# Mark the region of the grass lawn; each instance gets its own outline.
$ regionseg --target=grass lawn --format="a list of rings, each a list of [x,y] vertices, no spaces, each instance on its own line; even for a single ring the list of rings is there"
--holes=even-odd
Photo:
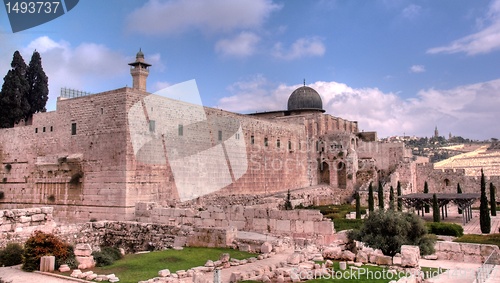
[[[124,283],[137,283],[138,281],[150,279],[158,276],[158,271],[164,269],[168,269],[172,272],[179,270],[186,270],[193,267],[199,266],[203,266],[207,260],[218,260],[222,253],[229,253],[232,258],[243,259],[252,257],[256,255],[231,249],[215,248],[185,248],[180,251],[171,249],[163,251],[158,251],[141,254],[131,254],[127,255],[122,259],[109,266],[102,267],[98,267],[91,269],[94,273],[101,274],[109,274],[113,273]]]
[[[496,245],[500,247],[500,232],[495,234],[482,235],[478,234],[467,234],[454,240],[454,242],[463,242],[470,243],[485,244],[489,244]]]

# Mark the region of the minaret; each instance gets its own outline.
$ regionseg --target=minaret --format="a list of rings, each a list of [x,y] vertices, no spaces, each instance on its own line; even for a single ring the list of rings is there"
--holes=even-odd
[[[137,61],[127,64],[131,66],[131,70],[130,71],[133,78],[133,88],[139,90],[146,91],[146,81],[149,74],[149,68],[151,64],[146,63],[144,59],[144,55],[141,49],[140,50],[136,55],[136,60]]]
[[[435,127],[434,136],[435,138],[439,137],[439,133],[437,127],[438,126]]]

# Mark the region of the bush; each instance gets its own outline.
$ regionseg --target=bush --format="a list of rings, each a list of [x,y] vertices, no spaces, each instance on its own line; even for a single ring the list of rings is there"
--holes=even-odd
[[[22,258],[23,250],[22,246],[16,243],[10,243],[2,250],[0,250],[0,266],[11,266],[16,265],[22,263]]]
[[[434,242],[432,237],[427,237],[427,230],[423,221],[416,215],[412,213],[406,213],[394,211],[387,211],[380,210],[370,214],[365,220],[360,230],[354,230],[348,234],[349,240],[355,240],[363,242],[369,246],[376,249],[381,249],[385,255],[393,256],[400,251],[401,245],[416,245],[420,246],[421,254],[425,255],[433,249]]]
[[[428,229],[428,233],[437,235],[441,235],[459,237],[463,236],[463,227],[460,225],[453,223],[445,223],[439,222],[441,223],[426,223],[427,229]]]
[[[29,271],[39,270],[40,264],[40,257],[48,255],[52,255],[56,257],[56,270],[60,264],[65,262],[69,259],[74,258],[73,248],[59,239],[55,235],[42,232],[43,231],[35,231],[33,235],[26,241],[23,254],[23,263],[22,270]]]
[[[122,255],[119,249],[115,247],[103,247],[100,251],[96,251],[91,254],[94,256],[94,259],[98,267],[110,265],[114,263],[114,261],[118,260],[122,258]]]

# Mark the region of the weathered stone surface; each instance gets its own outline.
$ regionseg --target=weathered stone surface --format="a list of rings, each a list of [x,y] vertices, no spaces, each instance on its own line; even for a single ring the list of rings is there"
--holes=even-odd
[[[270,253],[272,250],[272,245],[268,242],[264,242],[261,246],[260,251],[261,249],[261,253]]]
[[[158,272],[158,276],[163,277],[169,276],[171,273],[169,269],[164,269],[162,270],[161,270]]]
[[[298,265],[301,261],[301,254],[299,253],[292,253],[287,259],[287,263],[293,265]]]
[[[336,246],[337,247],[329,247],[324,250],[322,254],[325,259],[338,259],[340,258],[342,253],[342,249],[340,247]]]
[[[356,257],[356,255],[350,251],[349,250],[345,250],[341,252],[340,258],[343,260],[350,261],[354,261]]]
[[[406,245],[402,245],[401,248],[401,265],[404,267],[417,267],[419,266],[420,254],[420,248],[417,246]]]
[[[388,256],[381,255],[377,255],[376,258],[376,264],[381,265],[392,265],[392,257]]]

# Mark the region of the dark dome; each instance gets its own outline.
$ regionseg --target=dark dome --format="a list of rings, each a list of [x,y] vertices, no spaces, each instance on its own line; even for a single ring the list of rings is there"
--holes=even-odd
[[[320,96],[317,91],[312,88],[306,86],[302,86],[294,91],[290,96],[288,102],[288,111],[297,110],[317,110],[324,111],[322,107],[322,100]]]

